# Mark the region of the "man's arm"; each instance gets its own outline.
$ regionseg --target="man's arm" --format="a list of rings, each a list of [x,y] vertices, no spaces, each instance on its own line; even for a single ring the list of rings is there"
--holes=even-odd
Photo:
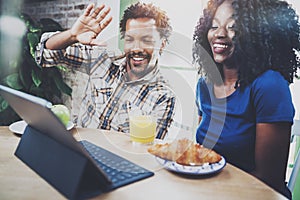
[[[173,118],[175,114],[175,106],[176,100],[174,96],[169,96],[162,102],[158,105],[153,113],[158,117],[158,122],[156,132],[157,132],[156,137],[156,138],[160,139],[164,139],[167,134],[172,122],[173,122]]]
[[[54,35],[46,41],[45,46],[47,49],[56,50],[63,49],[75,43],[79,42],[85,45],[101,45],[100,41],[96,39],[99,34],[106,28],[111,21],[112,17],[105,19],[109,12],[110,12],[110,8],[104,10],[105,6],[102,5],[94,9],[94,4],[89,4],[83,14],[79,17],[71,28],[71,29],[65,31]]]
[[[52,50],[57,50],[64,49],[73,44],[77,42],[76,38],[71,35],[70,30],[66,30],[66,31],[55,34],[48,39],[47,40],[45,44],[45,48]]]

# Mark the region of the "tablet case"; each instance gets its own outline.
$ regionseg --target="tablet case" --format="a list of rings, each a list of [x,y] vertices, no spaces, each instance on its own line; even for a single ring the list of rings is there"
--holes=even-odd
[[[72,150],[44,134],[41,133],[28,125],[23,134],[16,150],[15,155],[20,159],[55,188],[69,199],[84,199],[93,197],[109,190],[109,185],[106,180],[96,167],[84,156],[77,152]]]

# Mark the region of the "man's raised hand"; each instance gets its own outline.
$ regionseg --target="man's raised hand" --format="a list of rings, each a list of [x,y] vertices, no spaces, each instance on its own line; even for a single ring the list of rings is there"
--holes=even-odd
[[[112,20],[112,17],[107,17],[110,11],[109,7],[105,9],[105,5],[102,5],[98,7],[94,8],[96,6],[93,4],[89,4],[82,15],[78,18],[70,30],[71,31],[71,35],[77,39],[80,43],[87,45],[101,45],[100,41],[96,39],[99,34],[105,29]]]

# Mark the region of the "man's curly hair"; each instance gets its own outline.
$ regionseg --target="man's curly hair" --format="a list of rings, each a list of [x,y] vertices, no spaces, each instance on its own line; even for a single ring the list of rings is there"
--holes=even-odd
[[[298,16],[293,8],[287,2],[279,0],[232,0],[232,4],[234,12],[233,17],[235,20],[235,36],[233,40],[235,47],[233,55],[234,62],[239,64],[239,85],[246,86],[267,70],[270,69],[280,72],[285,79],[291,84],[294,77],[297,77],[297,68],[299,68],[299,48],[300,50],[299,32],[300,28],[298,20]],[[218,6],[222,4],[225,0],[210,0],[207,5],[207,9],[204,9],[203,14],[199,20],[194,32],[193,41],[194,39],[193,56],[194,62],[199,65],[199,72],[204,72],[210,81],[217,83],[216,73],[211,72],[210,65],[207,64],[207,52],[213,59],[211,48],[207,39],[207,34],[211,26],[214,15]],[[218,73],[222,75],[222,69],[220,64],[215,63],[218,68]]]
[[[124,38],[126,29],[126,24],[129,19],[146,18],[150,18],[155,20],[157,29],[160,34],[160,37],[164,39],[168,42],[168,39],[171,34],[172,30],[172,26],[171,28],[169,17],[166,14],[166,12],[155,6],[151,3],[148,4],[139,2],[137,3],[132,5],[127,8],[124,12],[123,18],[121,19],[120,24],[121,37]]]

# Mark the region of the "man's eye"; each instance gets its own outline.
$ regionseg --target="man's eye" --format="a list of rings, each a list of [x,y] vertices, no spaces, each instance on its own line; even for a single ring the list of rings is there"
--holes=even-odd
[[[125,37],[124,41],[125,40],[127,42],[132,42],[133,40],[133,39],[129,37]]]
[[[154,41],[151,39],[143,39],[142,41],[146,44],[152,44]]]

